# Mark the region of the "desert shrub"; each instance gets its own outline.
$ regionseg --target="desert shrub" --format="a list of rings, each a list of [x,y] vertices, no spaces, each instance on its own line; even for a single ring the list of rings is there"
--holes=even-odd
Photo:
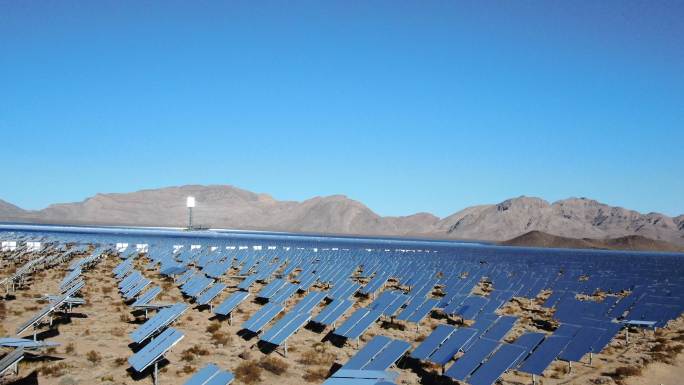
[[[196,370],[196,368],[194,366],[186,364],[178,371],[178,374],[186,374],[186,375],[194,373]]]
[[[129,314],[127,313],[121,313],[120,316],[120,321],[123,322],[129,322]]]
[[[60,377],[66,374],[65,372],[68,366],[65,362],[60,362],[53,364],[44,366],[38,369],[39,373],[45,376],[56,377]]]
[[[203,348],[198,345],[194,345],[194,346],[188,349],[184,350],[181,354],[181,359],[185,361],[194,361],[194,359],[198,356],[205,356],[211,354],[208,350]]]
[[[628,377],[641,375],[642,369],[638,367],[632,367],[625,366],[616,368],[614,372],[608,375],[618,381],[622,380]]]
[[[286,362],[279,359],[275,357],[266,356],[260,361],[259,365],[265,370],[275,374],[279,375],[283,373],[287,370],[289,366]]]
[[[384,329],[391,329],[403,331],[406,329],[405,325],[395,322],[390,322],[384,321],[383,323],[382,321],[381,327]]]
[[[102,377],[101,376],[101,381],[104,382],[112,382],[114,381],[114,377],[111,375],[106,375]]]
[[[303,377],[306,381],[310,382],[319,383],[324,380],[327,376],[328,374],[328,370],[324,368],[310,368],[306,370],[306,372]]]
[[[106,295],[107,295],[111,293],[113,289],[111,286],[103,286],[101,289],[102,293]]]
[[[211,338],[214,345],[216,346],[220,345],[225,346],[229,344],[232,340],[232,336],[228,333],[223,332],[219,331],[216,331],[211,334]]]
[[[102,358],[101,354],[99,352],[92,350],[86,353],[86,359],[90,362],[94,364],[101,362]]]
[[[326,365],[331,364],[335,360],[336,356],[332,353],[326,351],[324,347],[323,349],[317,348],[315,344],[313,349],[303,352],[298,361],[300,363],[306,365]]]
[[[244,361],[240,363],[235,370],[234,373],[237,379],[243,383],[248,384],[254,384],[260,382],[261,380],[262,369],[256,361],[251,360],[249,361]]]
[[[125,330],[122,328],[115,328],[111,330],[111,334],[114,336],[118,337],[122,337],[125,333]]]
[[[72,341],[70,343],[66,345],[65,349],[65,353],[70,354],[74,353],[75,351],[75,346]]]
[[[207,326],[206,331],[211,334],[212,334],[220,329],[221,325],[219,322],[214,322]]]
[[[125,365],[127,363],[127,359],[124,357],[119,357],[114,360],[114,365],[118,367],[121,366]]]

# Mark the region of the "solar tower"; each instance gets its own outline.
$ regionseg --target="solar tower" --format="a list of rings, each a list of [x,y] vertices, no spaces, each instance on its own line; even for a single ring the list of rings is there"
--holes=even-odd
[[[187,197],[186,205],[188,209],[188,229],[192,230],[192,210],[195,206],[195,198],[191,196]]]

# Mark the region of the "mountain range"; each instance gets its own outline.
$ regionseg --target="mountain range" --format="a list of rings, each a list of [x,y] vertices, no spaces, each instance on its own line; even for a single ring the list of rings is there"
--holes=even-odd
[[[551,203],[539,198],[521,196],[498,203],[468,207],[442,219],[426,212],[405,216],[380,216],[363,204],[343,195],[316,197],[302,201],[278,201],[269,195],[255,193],[227,185],[188,185],[122,193],[98,194],[81,202],[53,204],[42,210],[25,210],[0,199],[0,220],[9,221],[74,224],[165,226],[181,227],[187,224],[186,196],[194,196],[198,202],[192,213],[196,223],[218,228],[340,234],[425,237],[462,240],[507,241],[534,231],[566,238],[598,240],[634,236],[665,242],[680,247],[684,247],[684,215],[672,217],[656,213],[643,214],[632,210],[611,206],[587,198],[570,198]]]

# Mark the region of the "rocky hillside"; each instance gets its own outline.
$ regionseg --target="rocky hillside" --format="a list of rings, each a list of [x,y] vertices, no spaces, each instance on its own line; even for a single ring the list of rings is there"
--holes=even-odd
[[[587,238],[598,239],[613,238],[631,235],[640,235],[647,238],[679,244],[684,244],[684,234],[681,217],[673,218],[657,213],[642,214],[635,211],[606,205],[593,200],[582,198],[572,198],[551,203],[538,198],[520,197],[492,205],[477,206],[466,209],[444,219],[438,225],[438,231],[447,233],[450,237],[457,238],[490,240],[494,241],[511,239],[531,231],[537,231],[572,238]]]
[[[684,247],[675,245],[664,241],[654,240],[638,235],[631,235],[617,238],[599,239],[583,238],[583,239],[564,237],[559,236],[536,231],[532,231],[506,241],[500,242],[500,244],[510,246],[527,246],[561,248],[587,248],[598,249],[621,250],[658,251],[676,252],[680,252],[684,251]]]
[[[0,220],[14,220],[55,223],[176,226],[185,226],[186,220],[185,197],[192,195],[198,200],[194,213],[195,223],[216,227],[284,231],[348,234],[407,236],[423,236],[439,238],[504,241],[535,231],[570,238],[606,239],[635,236],[677,244],[684,245],[684,215],[674,218],[655,213],[644,214],[618,207],[609,206],[590,199],[572,198],[551,203],[538,198],[522,197],[507,200],[498,204],[473,206],[441,219],[429,213],[422,213],[399,217],[381,217],[361,203],[342,195],[317,197],[302,201],[279,201],[266,194],[258,194],[230,186],[219,185],[207,186],[192,185],[148,190],[122,194],[100,194],[77,203],[55,204],[39,211],[27,211],[0,200]]]

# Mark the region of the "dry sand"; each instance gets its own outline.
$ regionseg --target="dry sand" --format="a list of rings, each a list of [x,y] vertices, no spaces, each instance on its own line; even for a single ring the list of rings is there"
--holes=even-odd
[[[199,309],[194,305],[172,326],[185,333],[185,338],[172,349],[160,371],[160,384],[181,385],[195,372],[210,361],[238,375],[235,384],[279,384],[283,385],[320,384],[329,373],[347,361],[358,349],[353,340],[339,347],[326,338],[330,329],[320,332],[305,328],[289,338],[287,358],[280,351],[264,352],[257,344],[258,338],[246,339],[238,335],[241,324],[260,307],[251,297],[237,308],[231,325],[225,320],[217,322],[208,308]],[[139,375],[132,372],[125,360],[133,354],[128,335],[144,321],[141,317],[135,318],[117,291],[117,283],[111,273],[119,258],[108,257],[95,268],[84,273],[87,286],[81,291],[88,304],[74,309],[72,315],[59,317],[51,331],[44,327],[38,337],[63,344],[49,352],[48,356],[26,359],[20,363],[19,376],[6,376],[3,384],[32,384],[59,385],[82,384],[152,384],[149,373]],[[617,380],[627,384],[681,384],[684,377],[683,356],[675,352],[684,341],[684,318],[680,317],[667,328],[657,332],[649,331],[635,333],[626,345],[623,334],[615,338],[605,352],[594,356],[593,364],[573,363],[572,373],[566,373],[567,363],[555,362],[541,379],[541,384],[614,384]],[[17,291],[16,296],[3,302],[5,310],[1,314],[0,335],[12,335],[16,327],[41,307],[36,298],[43,294],[58,292],[59,282],[66,273],[63,267],[36,273],[26,287]],[[409,341],[415,347],[439,324],[448,321],[435,313],[417,326],[385,321],[374,324],[361,338],[361,346],[375,335],[384,335]],[[511,339],[526,330],[543,330],[552,312],[539,306],[542,301],[515,299],[502,312],[520,316],[521,320],[507,339]],[[439,375],[439,369],[428,364],[405,362],[398,368],[400,384],[431,384],[452,383]],[[137,268],[165,290],[156,302],[191,302],[183,298],[178,288],[155,271],[144,271],[145,260],[137,260]],[[531,376],[513,371],[504,375],[502,385],[531,384]],[[642,373],[620,380],[614,373],[618,367],[630,367]],[[217,304],[237,289],[230,287],[212,302]],[[367,298],[358,298],[354,309],[372,302]],[[287,303],[288,310],[304,295],[300,294]],[[239,279],[225,278],[224,281],[234,286]],[[0,278],[9,275],[10,268],[4,268]],[[256,285],[250,292],[256,293],[263,285]],[[207,329],[214,324],[217,331],[210,333]],[[350,310],[343,317],[347,317],[354,311]]]

